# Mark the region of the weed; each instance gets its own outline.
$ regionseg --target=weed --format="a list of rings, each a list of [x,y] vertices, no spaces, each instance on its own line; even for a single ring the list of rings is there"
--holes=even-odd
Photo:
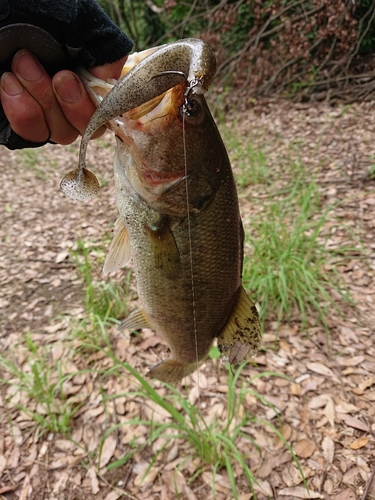
[[[244,137],[230,129],[226,124],[220,125],[220,131],[222,135],[232,163],[237,186],[242,190],[250,185],[261,184],[269,184],[271,179],[266,156],[263,150],[254,147],[247,137]],[[233,129],[236,130],[235,124]]]
[[[30,333],[25,333],[25,354],[27,361],[22,368],[8,353],[7,357],[0,355],[0,366],[6,375],[0,381],[0,382],[12,387],[7,399],[7,403],[21,410],[40,426],[42,430],[67,434],[70,429],[70,423],[74,415],[78,410],[80,405],[76,398],[68,398],[65,394],[64,385],[72,375],[63,375],[63,362],[59,360],[56,364],[52,363],[44,349],[33,341]],[[13,396],[17,397],[12,403]],[[22,403],[26,398],[27,404]]]
[[[86,311],[88,319],[95,317],[101,318],[104,323],[118,323],[118,321],[128,315],[127,301],[132,273],[131,270],[126,271],[125,278],[120,283],[113,281],[112,282],[98,281],[94,280],[92,270],[92,264],[90,260],[90,254],[93,249],[89,243],[85,243],[82,239],[77,241],[76,249],[71,251],[72,257],[77,264],[78,275],[82,278],[85,285],[85,297]]]
[[[151,446],[157,439],[162,438],[166,441],[159,453],[163,452],[170,442],[175,439],[183,440],[191,445],[195,450],[196,455],[200,457],[203,467],[208,465],[212,466],[213,476],[212,489],[215,493],[215,474],[224,468],[227,472],[235,500],[239,498],[234,472],[236,464],[243,470],[250,489],[256,499],[253,483],[257,481],[248,465],[248,457],[244,451],[244,442],[250,443],[249,452],[252,447],[256,448],[261,457],[261,450],[256,441],[246,429],[250,426],[260,423],[273,431],[284,443],[291,453],[303,479],[303,474],[298,460],[290,446],[275,426],[252,415],[244,407],[244,401],[247,394],[252,394],[264,405],[275,408],[258,393],[250,388],[253,378],[279,376],[284,376],[269,372],[260,374],[248,380],[239,388],[239,380],[242,372],[247,363],[243,363],[233,374],[229,368],[228,373],[228,393],[227,410],[224,418],[214,416],[210,421],[178,390],[168,384],[164,384],[168,389],[167,395],[162,396],[133,368],[127,363],[121,364],[139,383],[139,390],[132,393],[111,395],[106,398],[111,399],[123,396],[140,397],[146,406],[150,400],[170,416],[170,420],[163,423],[151,420],[133,419],[125,424],[146,425],[150,430],[145,445]],[[107,466],[108,470],[123,466],[137,450],[131,450],[122,457]],[[111,433],[124,424],[118,424],[107,431],[103,440]],[[144,478],[157,458],[157,454],[145,473]],[[120,362],[110,354],[114,365]]]
[[[39,178],[44,181],[47,178],[45,170],[40,166],[41,162],[45,159],[45,155],[36,149],[27,148],[16,152],[20,159],[28,168],[30,170]]]
[[[314,180],[307,181],[303,176],[297,175],[286,190],[288,194],[283,197],[276,197],[267,203],[263,203],[259,217],[252,217],[246,229],[248,247],[252,253],[245,258],[243,276],[244,285],[260,304],[260,314],[263,319],[275,311],[279,321],[290,319],[292,312],[299,311],[306,327],[308,314],[313,311],[317,314],[317,322],[327,326],[326,319],[328,307],[337,306],[330,292],[334,288],[346,302],[352,303],[342,279],[336,272],[326,272],[335,254],[326,247],[330,234],[323,236],[322,230],[328,215],[335,207],[331,206],[321,213],[319,190]]]

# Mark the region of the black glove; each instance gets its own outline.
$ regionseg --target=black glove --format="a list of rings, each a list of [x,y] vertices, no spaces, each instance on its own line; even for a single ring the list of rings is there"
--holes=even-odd
[[[0,76],[3,72],[11,70],[11,61],[16,52],[23,48],[27,49],[37,57],[51,76],[63,69],[72,69],[78,64],[87,68],[114,62],[130,52],[134,43],[116,26],[94,0],[0,0]],[[40,143],[33,143],[24,140],[13,131],[4,113],[0,102],[0,143],[11,149],[17,149],[43,146],[47,141]]]

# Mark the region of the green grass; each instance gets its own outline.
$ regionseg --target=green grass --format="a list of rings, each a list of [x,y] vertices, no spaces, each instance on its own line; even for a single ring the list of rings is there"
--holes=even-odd
[[[64,375],[63,361],[52,362],[48,352],[34,341],[30,333],[25,333],[23,351],[27,361],[21,368],[16,360],[15,353],[21,349],[17,346],[5,356],[0,354],[0,368],[4,375],[0,376],[0,383],[13,387],[5,403],[10,403],[15,394],[21,393],[21,401],[11,405],[23,412],[36,423],[41,431],[50,431],[63,434],[70,432],[71,421],[81,405],[76,397],[69,397],[65,395],[64,385],[73,375]],[[27,398],[31,403],[25,404],[21,403],[23,398]]]
[[[16,153],[19,161],[26,165],[29,170],[38,178],[44,181],[48,178],[45,170],[43,167],[48,161],[48,165],[53,165],[57,166],[57,162],[53,161],[47,158],[45,154],[40,149],[26,148],[27,149],[18,150]]]
[[[130,283],[132,278],[132,274],[131,270],[124,270],[124,276],[119,283],[110,278],[106,281],[94,280],[92,268],[93,263],[90,259],[90,255],[95,252],[95,258],[97,257],[95,247],[89,242],[85,242],[79,238],[76,244],[75,249],[71,251],[71,258],[76,263],[78,275],[82,279],[85,286],[85,303],[88,320],[98,317],[105,323],[117,323],[129,314],[128,307],[128,300],[132,295],[130,292]]]
[[[333,205],[323,208],[319,187],[312,176],[308,177],[303,165],[299,161],[289,164],[289,171],[285,174],[279,173],[285,179],[282,188],[278,184],[278,191],[272,191],[272,186],[265,191],[270,194],[255,202],[250,197],[247,202],[252,205],[251,215],[245,217],[245,255],[243,269],[243,282],[251,297],[259,302],[261,321],[276,317],[278,323],[292,319],[301,321],[303,326],[308,326],[308,317],[315,318],[316,323],[327,327],[328,311],[334,308],[340,313],[340,306],[331,293],[334,289],[340,296],[343,304],[353,304],[344,281],[334,267],[338,257],[345,260],[345,254],[349,255],[353,248],[342,248],[338,251],[331,250],[328,245],[331,234],[330,230],[325,229],[325,224],[336,207]]]
[[[233,166],[235,174],[237,187],[242,190],[250,185],[261,184],[269,184],[271,181],[270,171],[266,154],[262,148],[256,148],[249,139],[236,133],[223,122],[220,127],[220,131]],[[234,122],[233,126],[235,129],[236,125]]]
[[[136,398],[146,405],[151,401],[169,415],[168,421],[162,423],[158,421],[136,418],[111,426],[104,435],[102,442],[113,432],[117,432],[120,427],[130,425],[143,425],[150,429],[144,446],[151,447],[154,442],[162,437],[165,441],[164,446],[156,453],[144,475],[146,477],[151,467],[156,463],[159,456],[172,440],[178,439],[190,445],[195,455],[201,459],[201,466],[196,474],[192,477],[191,482],[208,466],[212,466],[213,478],[212,490],[215,495],[215,474],[226,469],[231,486],[234,500],[239,498],[236,481],[235,467],[239,465],[245,476],[248,487],[256,498],[256,494],[253,488],[256,479],[248,465],[249,457],[239,451],[239,442],[248,442],[249,453],[254,448],[258,451],[260,460],[262,453],[254,438],[246,431],[246,427],[257,424],[267,427],[282,441],[291,454],[304,481],[302,469],[292,449],[276,426],[249,413],[244,406],[244,401],[247,394],[253,394],[261,404],[276,410],[265,398],[250,386],[256,378],[288,377],[274,372],[265,372],[249,378],[241,375],[248,362],[243,363],[234,372],[228,367],[228,392],[227,407],[224,418],[215,417],[208,423],[204,414],[197,405],[191,404],[180,388],[176,388],[167,384],[161,384],[169,390],[162,397],[151,382],[145,379],[130,365],[122,362],[116,358],[107,339],[106,355],[112,360],[112,370],[125,369],[138,383],[138,390],[104,396],[105,402],[112,401],[119,397]],[[124,466],[140,449],[135,442],[123,456],[107,465],[107,471]],[[87,346],[93,348],[102,349],[95,346]]]

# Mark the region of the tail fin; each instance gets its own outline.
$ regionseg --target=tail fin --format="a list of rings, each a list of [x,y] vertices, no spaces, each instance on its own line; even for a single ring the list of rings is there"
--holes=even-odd
[[[195,362],[191,363],[183,363],[175,361],[171,358],[166,360],[159,363],[152,368],[150,370],[147,374],[149,377],[158,379],[158,380],[172,384],[180,382],[182,378],[188,375],[197,369],[200,363]]]

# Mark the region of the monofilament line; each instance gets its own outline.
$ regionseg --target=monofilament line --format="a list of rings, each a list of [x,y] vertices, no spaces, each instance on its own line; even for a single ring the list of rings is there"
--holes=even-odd
[[[189,200],[188,181],[188,175],[187,158],[186,147],[185,124],[185,111],[182,114],[182,130],[183,140],[184,162],[185,187],[186,191],[187,217],[188,239],[189,244],[190,264],[191,285],[192,297],[193,320],[194,338],[195,341],[196,359],[198,365],[198,354],[197,331],[196,312],[195,289],[194,276],[193,253],[191,233],[191,222],[189,206],[190,206]],[[199,373],[199,369],[197,372],[198,398],[198,403],[200,407],[200,394]],[[202,443],[201,456],[203,461],[203,441]]]
[[[183,135],[184,166],[185,184],[186,193],[187,213],[187,220],[188,238],[189,246],[190,264],[191,282],[192,298],[193,318],[194,338],[195,340],[196,358],[198,364],[198,355],[197,334],[196,311],[195,290],[194,277],[193,254],[191,232],[191,225],[189,205],[188,177],[187,158],[186,148],[185,127],[185,113],[183,113],[182,127]],[[199,382],[199,376],[197,381]],[[199,383],[198,384],[198,390],[199,388]]]

